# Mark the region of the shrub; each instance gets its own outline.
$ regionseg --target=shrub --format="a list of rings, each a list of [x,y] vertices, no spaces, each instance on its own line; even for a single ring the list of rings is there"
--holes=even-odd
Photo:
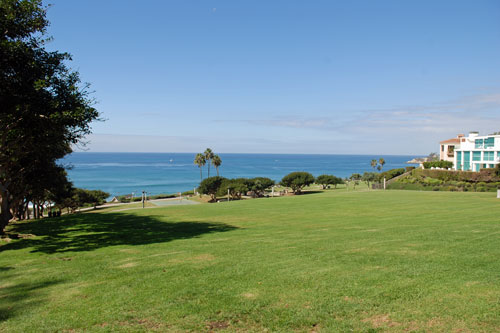
[[[217,195],[223,196],[229,193],[230,199],[241,199],[241,196],[248,191],[247,180],[248,179],[240,178],[238,179],[224,179],[221,184],[218,190]]]
[[[299,194],[304,186],[307,186],[314,183],[315,179],[313,175],[307,172],[293,172],[283,177],[280,183],[283,186],[292,188],[292,189],[295,194]]]
[[[389,180],[405,173],[405,169],[403,168],[399,168],[397,169],[392,169],[384,172],[380,174],[380,179],[386,178],[386,180]]]
[[[453,166],[453,162],[445,161],[441,160],[443,161],[439,161],[425,162],[423,164],[425,169],[429,169],[433,167],[436,168],[452,168]]]
[[[373,183],[379,180],[379,175],[375,172],[364,172],[364,173],[361,179],[362,180],[368,185],[368,188],[370,188],[370,183]]]
[[[214,177],[210,177],[203,180],[200,185],[198,189],[198,190],[201,194],[205,194],[210,195],[211,199],[212,202],[216,201],[216,196],[225,178],[216,176]]]
[[[413,170],[416,168],[413,166],[409,166],[405,168],[405,171],[408,172]]]
[[[265,190],[270,188],[275,185],[275,181],[269,178],[263,177],[257,177],[249,180],[250,184],[248,187],[248,189],[254,192],[255,196],[259,197],[263,195]]]
[[[327,186],[328,185],[334,185],[336,177],[332,175],[328,175],[324,174],[317,177],[315,182],[317,183],[315,184],[320,184],[324,190]]]

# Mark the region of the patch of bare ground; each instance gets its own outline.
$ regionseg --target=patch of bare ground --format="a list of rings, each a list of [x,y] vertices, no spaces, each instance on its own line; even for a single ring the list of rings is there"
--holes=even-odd
[[[461,327],[450,328],[449,322],[442,318],[435,317],[425,322],[411,321],[405,324],[401,327],[401,331],[408,332],[451,332],[460,333],[473,332],[467,328],[463,321],[459,321],[453,322],[453,326],[459,326]]]
[[[214,256],[210,254],[202,254],[192,258],[196,261],[210,261],[215,260],[215,256]]]
[[[178,258],[172,259],[167,262],[171,263],[194,263],[201,264],[213,261],[217,258],[211,254],[201,254],[193,257],[182,258]]]
[[[394,327],[400,326],[401,324],[390,319],[390,316],[387,314],[383,314],[379,315],[376,315],[362,320],[362,322],[371,324],[373,328]]]
[[[343,253],[356,253],[369,251],[371,249],[369,249],[365,247],[361,247],[359,248],[355,248],[343,251],[345,252]]]
[[[120,268],[128,268],[137,266],[137,263],[131,262],[129,263],[128,263],[118,266]]]
[[[247,299],[254,299],[258,296],[254,293],[248,292],[247,293],[243,293],[242,296]]]
[[[166,256],[176,254],[184,253],[186,251],[172,251],[174,252],[160,253],[159,253],[147,256],[147,257],[151,257]]]
[[[209,322],[206,326],[206,327],[210,332],[218,330],[223,330],[228,328],[229,327],[229,323],[225,321],[212,321],[214,322]]]
[[[316,333],[320,331],[320,325],[317,323],[316,323],[312,325],[312,327],[309,332],[312,333]]]
[[[136,254],[140,252],[140,251],[132,249],[120,249],[119,252],[134,254]]]

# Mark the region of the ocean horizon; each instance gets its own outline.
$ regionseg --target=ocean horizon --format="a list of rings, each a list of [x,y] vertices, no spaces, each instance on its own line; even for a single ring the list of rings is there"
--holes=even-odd
[[[68,168],[68,176],[76,187],[88,189],[98,189],[108,192],[113,196],[135,193],[136,194],[146,191],[151,195],[189,191],[198,186],[200,182],[200,169],[193,163],[196,153],[147,153],[125,152],[75,152],[58,161]],[[219,168],[219,175],[228,178],[239,178],[268,177],[278,182],[285,175],[294,171],[306,171],[312,173],[315,177],[324,174],[331,174],[343,178],[348,177],[353,173],[361,173],[374,170],[370,164],[372,159],[384,158],[386,162],[382,171],[409,166],[406,162],[417,156],[411,155],[312,154],[226,153],[221,153],[222,164]],[[210,165],[210,176],[218,175],[215,168]],[[204,179],[208,176],[208,169],[206,165],[202,170]]]

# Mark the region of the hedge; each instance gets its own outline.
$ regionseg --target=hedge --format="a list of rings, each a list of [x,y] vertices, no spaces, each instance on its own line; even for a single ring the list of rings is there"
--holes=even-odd
[[[423,165],[425,169],[429,169],[433,167],[436,168],[447,168],[445,169],[452,168],[453,166],[453,162],[451,162],[442,160],[440,161],[424,162]]]

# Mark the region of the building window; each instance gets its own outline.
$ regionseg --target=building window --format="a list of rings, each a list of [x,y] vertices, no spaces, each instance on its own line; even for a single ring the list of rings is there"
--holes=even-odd
[[[480,161],[481,159],[481,151],[474,151],[473,154],[473,161]]]
[[[456,164],[456,168],[457,170],[461,170],[462,168],[462,152],[460,151],[458,151],[456,155],[457,155]],[[500,152],[499,153],[500,155]]]
[[[441,151],[444,152],[444,145],[441,145]]]
[[[489,148],[494,147],[494,142],[495,138],[493,137],[489,137],[485,139],[484,140],[484,148]]]
[[[489,164],[489,168],[493,168],[496,166],[493,164]]]
[[[485,151],[484,154],[484,160],[487,161],[494,161],[494,152],[492,151]]]
[[[471,170],[470,159],[470,151],[465,151],[463,152],[464,156],[463,170],[465,171],[469,171]]]
[[[483,148],[483,139],[475,139],[475,147],[476,149]]]

